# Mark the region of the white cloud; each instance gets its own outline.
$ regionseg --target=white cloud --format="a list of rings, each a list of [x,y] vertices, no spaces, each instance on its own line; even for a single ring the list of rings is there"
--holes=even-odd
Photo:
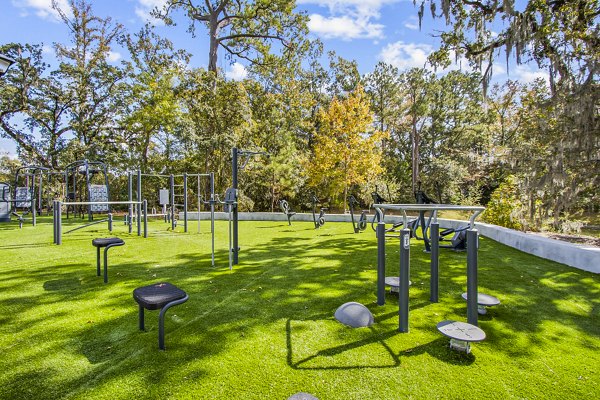
[[[53,47],[49,45],[45,44],[43,44],[42,47],[42,53],[48,55],[54,55],[55,53]]]
[[[246,78],[248,74],[248,72],[245,67],[241,63],[235,62],[236,63],[232,64],[229,70],[227,70],[225,74],[228,79],[230,79],[238,81],[242,80]]]
[[[122,55],[118,52],[113,51],[109,51],[108,53],[107,60],[110,62],[115,62],[121,59],[122,57]]]
[[[432,51],[434,50],[433,47],[427,44],[417,43],[405,43],[401,41],[388,44],[382,50],[379,55],[380,59],[386,63],[394,66],[401,70],[413,68],[424,68],[427,63],[427,58]]]
[[[421,43],[406,43],[400,41],[386,45],[379,54],[379,59],[386,63],[396,66],[400,71],[412,68],[425,68],[439,75],[444,75],[453,70],[471,71],[468,61],[463,57],[459,57],[457,61],[452,51],[450,55],[451,64],[446,68],[441,68],[435,69],[428,63],[428,56],[435,50],[432,45]]]
[[[22,16],[28,16],[26,9],[33,9],[36,16],[51,21],[56,22],[60,22],[60,16],[58,12],[52,8],[52,0],[12,0],[13,6],[23,9]],[[71,16],[71,10],[67,0],[56,0],[59,7],[67,16]]]
[[[298,0],[296,4],[311,4],[326,8],[330,11],[328,16],[324,16],[320,14],[311,14],[308,26],[310,31],[325,38],[340,38],[346,40],[361,38],[384,38],[383,31],[384,25],[372,22],[379,19],[381,15],[381,9],[384,5],[397,2],[400,0]]]
[[[318,14],[311,14],[308,26],[311,32],[315,33],[325,38],[340,38],[344,40],[349,40],[361,38],[379,38],[383,37],[383,25],[369,23],[368,20],[355,20],[348,16],[334,17],[324,17]]]
[[[518,65],[513,68],[509,69],[508,75],[514,79],[522,83],[531,83],[537,79],[542,78],[548,85],[549,81],[549,76],[547,72],[543,70],[538,69],[534,69],[526,65]]]
[[[148,21],[155,25],[161,25],[163,24],[162,20],[154,18],[149,14],[154,8],[162,9],[168,0],[138,0],[138,5],[135,9],[135,14],[144,22]]]
[[[410,18],[404,21],[404,27],[405,27],[411,30],[418,30],[419,28],[419,21],[417,17],[413,16],[410,17]]]

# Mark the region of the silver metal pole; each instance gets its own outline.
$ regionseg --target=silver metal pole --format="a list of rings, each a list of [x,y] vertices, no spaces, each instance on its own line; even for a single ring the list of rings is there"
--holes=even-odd
[[[57,203],[57,245],[61,245],[62,243],[62,236],[61,238],[62,232],[62,204],[59,200]]]
[[[430,301],[435,303],[439,302],[439,223],[436,221],[431,223],[430,228],[431,239],[430,268]]]
[[[188,210],[187,189],[187,173],[183,173],[183,197],[184,217],[184,232],[187,233],[188,231]]]
[[[137,170],[137,201],[141,203],[137,204],[136,210],[137,224],[137,235],[141,237],[141,223],[140,216],[141,218],[142,196],[142,187],[141,170]]]
[[[143,201],[143,206],[144,224],[144,238],[146,238],[148,237],[147,220],[147,201],[145,198]]]
[[[479,245],[478,240],[478,230],[474,228],[467,230],[466,234],[467,252],[467,323],[477,326],[478,324],[478,308],[477,304],[478,292],[477,276],[478,268],[478,249]]]
[[[380,209],[376,209],[379,219],[376,230],[377,242],[377,304],[381,306],[385,304],[385,266],[386,262],[385,257],[385,224],[383,214]]]
[[[399,331],[405,333],[409,331],[409,326],[408,322],[409,318],[409,296],[410,246],[410,230],[406,227],[400,231],[400,249],[399,294]]]

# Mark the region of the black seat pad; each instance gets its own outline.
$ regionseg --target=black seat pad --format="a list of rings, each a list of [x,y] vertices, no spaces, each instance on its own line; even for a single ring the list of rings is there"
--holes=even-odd
[[[122,239],[115,237],[111,238],[101,238],[93,239],[92,241],[92,245],[98,247],[105,247],[112,244],[124,244],[124,242]]]
[[[166,283],[158,283],[151,285],[138,288],[133,291],[133,296],[136,302],[148,310],[153,310],[160,309],[170,302],[183,298],[188,294],[174,285],[164,282]]]

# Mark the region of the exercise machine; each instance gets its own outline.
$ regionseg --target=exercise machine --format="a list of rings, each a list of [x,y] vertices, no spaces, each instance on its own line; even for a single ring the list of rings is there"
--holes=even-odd
[[[109,213],[109,207],[108,202],[110,198],[107,169],[107,165],[103,162],[99,161],[90,161],[86,159],[73,162],[66,167],[64,172],[66,199],[65,204],[69,204],[66,210],[66,215],[69,219],[69,211],[84,217],[84,210],[87,205],[87,210],[88,220],[92,222],[94,213]]]
[[[320,207],[316,206],[321,202],[313,192],[311,199],[312,197],[312,213],[315,229],[319,228],[325,224],[325,214],[328,209],[329,208],[324,207]],[[317,218],[317,208],[319,208],[319,215]]]
[[[283,199],[279,201],[279,205],[282,210],[282,211],[286,216],[288,220],[288,225],[291,226],[291,217],[297,213],[293,212],[290,207],[288,202],[284,199]]]
[[[368,210],[362,210],[359,218],[357,223],[355,220],[354,213],[354,209],[355,205],[360,205],[356,198],[352,194],[348,198],[349,207],[351,216],[351,220],[353,227],[354,233],[359,233],[365,230],[367,225],[367,219],[366,215]]]

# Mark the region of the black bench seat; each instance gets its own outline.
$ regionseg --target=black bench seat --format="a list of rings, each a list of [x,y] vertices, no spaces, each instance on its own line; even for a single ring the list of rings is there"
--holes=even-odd
[[[144,321],[144,309],[153,310],[160,309],[159,318],[159,349],[165,350],[164,339],[164,316],[167,310],[171,307],[185,302],[189,299],[187,293],[181,289],[167,282],[163,282],[137,288],[133,292],[133,297],[139,306],[139,330],[145,330]]]
[[[126,243],[123,240],[117,237],[113,237],[111,238],[97,238],[92,240],[92,245],[97,248],[97,276],[100,276],[100,249],[104,247],[104,283],[108,283],[108,277],[107,270],[108,268],[107,253],[110,248],[118,246],[122,246]]]

